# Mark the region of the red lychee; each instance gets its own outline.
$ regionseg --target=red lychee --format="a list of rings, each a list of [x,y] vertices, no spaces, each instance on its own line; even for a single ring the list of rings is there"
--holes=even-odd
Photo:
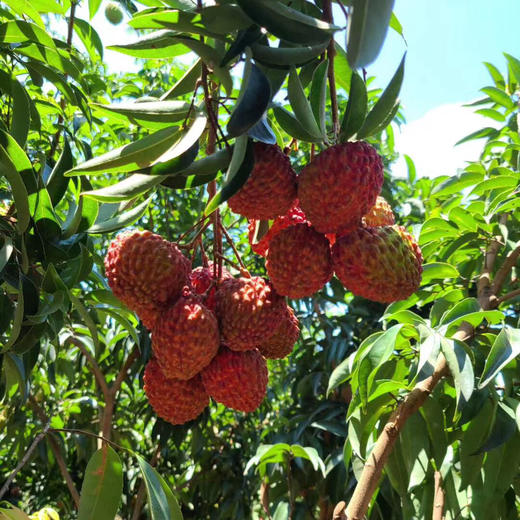
[[[404,228],[397,226],[359,228],[354,232],[339,238],[332,249],[333,264],[336,275],[344,286],[356,295],[375,301],[385,303],[406,299],[419,288],[422,270],[422,255],[419,247],[414,239]]]
[[[162,313],[158,318],[152,332],[152,348],[159,364],[166,377],[184,380],[190,379],[208,365],[218,350],[219,342],[219,332],[217,320],[213,312],[203,305],[199,297],[191,294],[187,294],[180,297],[178,301],[173,306]]]
[[[330,147],[322,152],[303,169],[298,180],[298,197],[303,211],[316,230],[323,233],[336,233],[349,230],[353,226],[359,225],[362,218],[375,203],[383,183],[383,163],[381,158],[372,146],[364,142],[348,142]]]
[[[193,290],[195,294],[203,295],[205,305],[214,312],[216,303],[215,297],[216,291],[216,283],[210,288],[211,284],[215,281],[214,274],[215,273],[214,269],[213,262],[209,262],[207,267],[200,266],[193,269],[189,275],[189,279]],[[222,265],[222,279],[232,278],[231,273]]]
[[[257,142],[254,146],[255,163],[248,179],[242,188],[228,200],[228,205],[233,211],[251,219],[269,220],[287,212],[292,205],[296,196],[296,175],[290,164],[290,160],[277,145],[273,145]]]
[[[280,231],[292,225],[307,222],[305,215],[299,206],[299,202],[297,200],[292,208],[284,215],[276,218],[265,235],[256,243],[254,243],[254,236],[256,227],[258,220],[255,219],[249,220],[248,231],[248,236],[251,247],[255,253],[262,256],[266,256],[270,240]]]
[[[291,298],[299,298],[310,296],[322,288],[328,281],[332,275],[331,253],[329,243],[326,237],[307,224],[296,224],[281,231],[271,240],[267,256],[266,266],[269,277],[277,292]]]
[[[390,205],[383,196],[378,196],[375,204],[363,218],[361,223],[366,227],[372,227],[389,226],[394,225],[395,221],[394,214]]]
[[[258,346],[259,352],[265,357],[271,359],[280,359],[288,356],[291,352],[300,334],[299,322],[292,309],[288,306],[286,306],[282,321],[274,333],[269,339]]]
[[[190,268],[190,262],[181,252],[176,245],[149,231],[129,231],[119,235],[111,242],[105,260],[105,268],[108,282],[115,296],[131,309],[137,311],[147,327],[151,328],[158,313],[178,297],[187,281]]]
[[[245,277],[222,280],[216,294],[216,312],[219,319],[222,340],[230,349],[239,351],[250,350],[255,348],[272,334],[281,321],[284,299],[272,288],[271,284],[260,277],[245,278]]]
[[[245,412],[252,412],[260,405],[265,396],[268,379],[268,372],[265,360],[257,349],[244,352],[235,352],[223,346],[207,368],[202,371],[202,379],[205,389],[213,399],[233,409]]]
[[[172,424],[182,424],[196,418],[204,409],[209,403],[209,397],[202,383],[200,374],[189,380],[168,379],[164,376],[156,360],[152,358],[147,364],[144,373],[144,390],[150,404],[157,415],[166,421]]]

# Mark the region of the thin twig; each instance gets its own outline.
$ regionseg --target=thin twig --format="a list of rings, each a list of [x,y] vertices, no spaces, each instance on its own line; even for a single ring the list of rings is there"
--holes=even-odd
[[[497,308],[501,303],[503,303],[520,295],[520,289],[517,289],[505,294],[496,300],[496,304]]]
[[[80,496],[62,455],[60,447],[55,438],[50,434],[47,439],[55,458],[59,469],[66,483],[77,510],[79,508]],[[29,393],[29,404],[40,420],[44,425],[50,422],[45,411],[37,402],[33,395]]]
[[[247,269],[244,263],[243,262],[241,257],[231,237],[226,229],[222,223],[221,224],[221,229],[228,243],[232,249],[237,260],[242,268],[243,269]]]
[[[434,476],[434,502],[433,507],[432,520],[444,520],[444,516],[445,494],[443,487],[442,475],[441,475],[440,471],[435,471]]]
[[[115,398],[124,380],[127,376],[128,371],[133,363],[137,359],[139,355],[139,350],[135,346],[131,353],[127,358],[125,362],[119,372],[113,384],[110,388],[111,395]]]
[[[0,490],[0,500],[5,494],[8,490],[10,485],[13,481],[18,473],[24,466],[28,461],[39,443],[46,435],[49,430],[50,422],[47,422],[42,431],[36,436],[28,449],[18,464],[15,468],[11,473],[4,484]]]
[[[96,439],[101,440],[121,450],[127,451],[127,449],[120,445],[101,435],[95,434],[91,432],[84,430],[79,429],[59,428],[49,428],[49,432],[62,432],[74,434],[79,434],[88,436]]]

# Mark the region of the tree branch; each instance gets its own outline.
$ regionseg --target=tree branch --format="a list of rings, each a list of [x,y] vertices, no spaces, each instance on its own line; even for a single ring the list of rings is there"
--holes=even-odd
[[[119,372],[113,384],[110,388],[111,395],[115,398],[124,380],[127,376],[128,371],[131,367],[134,362],[139,356],[139,350],[135,346],[131,353],[127,358]]]
[[[432,520],[444,520],[445,516],[444,515],[445,495],[444,490],[442,486],[443,485],[442,476],[440,471],[435,471],[434,476],[434,503],[433,507]]]
[[[512,269],[515,265],[520,255],[520,244],[514,250],[509,253],[504,262],[497,272],[492,285],[492,289],[493,293],[497,295],[500,291],[508,275]]]
[[[50,434],[47,439],[55,458],[59,469],[66,483],[77,510],[79,508],[80,496],[77,490],[74,482],[68,470],[60,449],[59,445],[55,438]],[[51,424],[43,408],[38,404],[33,395],[29,394],[29,402],[31,407],[43,424]]]
[[[509,300],[514,298],[519,295],[520,295],[520,289],[517,289],[505,294],[496,300],[496,307],[497,307],[502,303]]]
[[[39,443],[46,435],[48,431],[50,426],[50,422],[47,422],[42,431],[36,436],[28,449],[20,461],[11,473],[0,490],[0,500],[8,490],[10,485],[13,481],[18,473],[28,461]]]

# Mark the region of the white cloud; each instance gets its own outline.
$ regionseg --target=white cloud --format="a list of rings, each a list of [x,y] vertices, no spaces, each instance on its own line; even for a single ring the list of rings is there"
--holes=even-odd
[[[454,175],[458,168],[464,168],[468,162],[478,160],[484,143],[482,139],[471,141],[455,146],[455,143],[467,135],[484,127],[497,126],[498,122],[474,113],[474,107],[464,107],[460,104],[445,104],[428,111],[424,116],[403,126],[400,132],[396,130],[396,149],[399,153],[409,155],[414,161],[418,176],[432,177],[442,175]],[[402,177],[407,176],[407,166],[402,156],[392,167],[392,171],[395,176]]]

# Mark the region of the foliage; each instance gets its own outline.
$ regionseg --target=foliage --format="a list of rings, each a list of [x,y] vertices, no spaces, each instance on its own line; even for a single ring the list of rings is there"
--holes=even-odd
[[[389,168],[395,157],[393,132],[404,119],[398,107],[405,57],[382,92],[358,70],[376,57],[389,27],[403,35],[389,0],[350,2],[349,30],[334,22],[329,1],[223,0],[212,6],[187,0],[120,1],[137,39],[113,48],[139,60],[141,71],[117,76],[105,71],[102,40],[89,21],[76,17],[76,5],[67,0],[7,1],[0,11],[0,351],[2,403],[0,407],[0,484],[21,463],[5,497],[30,512],[52,505],[63,518],[145,518],[330,518],[335,503],[351,496],[365,462],[392,412],[432,373],[441,355],[450,371],[403,428],[370,506],[369,519],[433,518],[436,474],[442,475],[446,518],[517,518],[520,423],[517,355],[520,348],[517,264],[519,249],[519,162],[518,104],[520,61],[507,54],[507,75],[487,63],[492,82],[474,108],[493,122],[462,140],[485,139],[481,158],[453,176],[420,178],[408,157],[408,179],[390,177]],[[104,278],[102,258],[113,232],[131,225],[151,229],[193,251],[194,262],[200,262],[199,238],[205,215],[218,214],[249,270],[264,275],[263,261],[249,250],[246,224],[222,204],[244,184],[251,170],[251,139],[277,143],[288,152],[298,172],[320,148],[350,139],[368,139],[385,158],[385,194],[404,224],[414,230],[426,260],[421,289],[409,299],[387,307],[352,296],[335,279],[312,298],[291,302],[303,326],[303,334],[289,360],[270,361],[269,393],[258,413],[244,415],[215,404],[195,421],[175,428],[154,417],[143,395],[141,373],[150,352],[149,336],[134,314],[113,297]],[[204,243],[210,253],[218,253],[218,233],[204,228]],[[56,20],[69,29],[66,38],[53,32]],[[88,0],[90,19],[101,7],[100,0]],[[224,241],[223,255],[234,263],[232,246]],[[460,339],[460,329],[470,325],[471,333]]]

